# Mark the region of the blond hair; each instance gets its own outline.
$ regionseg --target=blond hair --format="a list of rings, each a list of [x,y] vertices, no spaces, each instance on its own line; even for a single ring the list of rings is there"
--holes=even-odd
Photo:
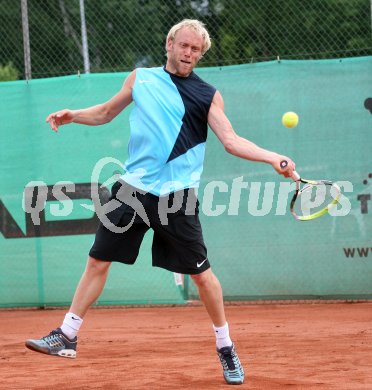
[[[205,27],[203,23],[198,20],[192,19],[185,19],[180,22],[172,27],[168,33],[166,41],[166,46],[169,39],[174,41],[177,32],[183,28],[189,28],[199,34],[203,39],[202,56],[209,50],[211,46],[211,42],[209,34]]]

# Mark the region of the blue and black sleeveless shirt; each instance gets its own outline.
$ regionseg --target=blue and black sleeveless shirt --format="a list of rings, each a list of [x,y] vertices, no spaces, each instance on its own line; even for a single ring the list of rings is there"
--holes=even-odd
[[[180,77],[172,74],[162,67],[156,68],[137,68],[132,94],[135,105],[130,116],[131,133],[128,148],[128,158],[125,164],[126,173],[120,178],[135,187],[158,196],[165,195],[181,189],[198,187],[203,166],[208,128],[208,114],[216,89],[201,79],[193,72],[187,77]]]

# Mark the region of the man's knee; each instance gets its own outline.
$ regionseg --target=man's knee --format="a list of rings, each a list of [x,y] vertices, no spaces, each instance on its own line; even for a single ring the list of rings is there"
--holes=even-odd
[[[210,269],[207,270],[199,274],[193,275],[190,276],[199,289],[201,287],[206,287],[212,283],[214,283],[216,279],[216,278]]]
[[[87,272],[95,274],[103,274],[107,272],[108,272],[111,263],[112,262],[99,260],[89,256],[88,259],[86,269]]]

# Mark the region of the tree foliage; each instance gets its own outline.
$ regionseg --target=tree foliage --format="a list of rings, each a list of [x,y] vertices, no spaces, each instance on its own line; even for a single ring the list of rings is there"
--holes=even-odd
[[[19,72],[18,71],[10,61],[9,63],[5,65],[1,65],[0,63],[0,81],[12,81],[17,80],[19,76]]]
[[[279,56],[287,58],[327,58],[349,56],[372,55],[370,0],[267,0],[85,0],[85,8],[91,72],[105,72],[130,70],[137,66],[149,66],[160,65],[165,62],[165,38],[170,26],[184,18],[196,18],[205,22],[211,34],[213,46],[203,61],[203,66],[215,66],[273,59]],[[33,78],[69,74],[83,70],[79,0],[28,0],[31,57]],[[20,0],[0,0],[0,35],[5,38],[0,40],[0,62],[6,63],[11,61],[17,69],[23,69],[23,48]]]

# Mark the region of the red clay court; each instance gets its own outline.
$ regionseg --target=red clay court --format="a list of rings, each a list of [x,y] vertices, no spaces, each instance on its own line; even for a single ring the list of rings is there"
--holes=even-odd
[[[46,334],[53,328],[59,325],[66,310],[0,310],[0,330],[4,340],[0,351],[1,367],[1,389],[129,389],[133,390],[182,389],[220,389],[228,387],[223,378],[221,367],[214,349],[214,337],[209,320],[203,307],[196,305],[184,307],[99,308],[89,311],[80,333],[77,359],[58,358],[33,352],[24,347],[24,341],[28,338],[36,338]],[[372,303],[293,303],[289,304],[250,304],[228,305],[226,309],[233,339],[246,372],[246,380],[240,389],[271,390],[281,389],[308,390],[370,390],[372,386]]]

